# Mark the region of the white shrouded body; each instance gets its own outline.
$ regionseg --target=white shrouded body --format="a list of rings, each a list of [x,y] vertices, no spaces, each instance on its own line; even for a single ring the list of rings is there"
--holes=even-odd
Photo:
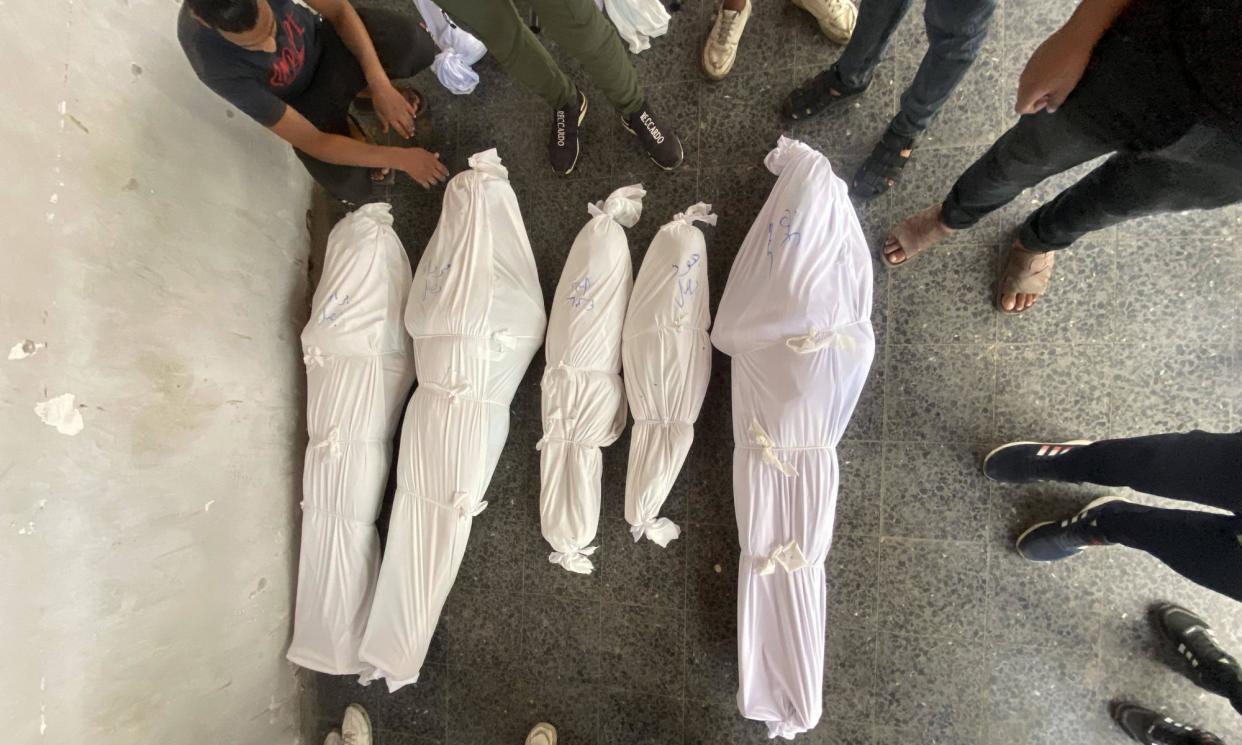
[[[413,0],[426,25],[429,34],[441,50],[432,63],[432,69],[440,83],[452,93],[462,95],[472,93],[479,81],[479,76],[472,68],[487,52],[485,45],[478,39],[460,27],[438,6],[430,0]]]
[[[874,353],[871,257],[843,181],[834,175],[827,158],[803,143],[783,137],[764,162],[779,179],[743,243],[729,275],[712,336],[713,344],[731,357],[735,508],[741,551],[738,582],[739,708],[744,717],[767,722],[770,736],[790,738],[815,726],[821,717],[826,605],[824,562],[830,547],[839,477],[836,450],[864,386]]]
[[[576,236],[557,286],[549,316],[546,346],[546,369],[541,383],[543,435],[539,443],[541,468],[540,510],[542,534],[553,550],[548,559],[572,572],[591,573],[593,566],[588,557],[593,551],[599,516],[602,467],[601,448],[613,443],[622,433],[627,417],[621,354],[623,324],[633,280],[631,260],[624,228],[636,224],[641,212],[642,186],[636,185],[620,188],[598,205],[587,206],[592,217]]]
[[[446,189],[440,221],[416,269],[405,314],[406,327],[413,339],[419,383],[406,412],[401,435],[396,496],[389,526],[385,555],[360,655],[393,690],[416,680],[445,601],[460,567],[473,519],[486,507],[484,496],[509,433],[510,404],[521,379],[542,342],[547,319],[530,244],[507,173],[494,149],[470,157],[471,169],[453,178]]]
[[[313,297],[310,319],[301,336],[307,372],[307,424],[309,439],[304,468],[302,532],[294,631],[288,658],[300,666],[330,674],[364,674],[368,670],[358,657],[379,567],[380,549],[375,523],[388,479],[392,436],[402,407],[414,379],[414,352],[401,322],[412,273],[406,253],[392,226],[389,204],[370,203],[345,216],[329,234],[323,273]]]
[[[693,224],[698,221],[716,224],[710,205],[699,203],[678,214],[658,231],[645,255],[630,298],[623,335],[624,380],[633,420],[626,486],[625,511],[635,542],[644,536],[663,547],[681,534],[678,525],[658,515],[681,469],[694,438],[694,429],[708,386],[711,368],[710,317],[706,243],[702,231]]]

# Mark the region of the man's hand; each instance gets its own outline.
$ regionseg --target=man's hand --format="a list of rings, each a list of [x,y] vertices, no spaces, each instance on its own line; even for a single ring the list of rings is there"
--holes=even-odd
[[[373,107],[385,133],[391,128],[407,140],[413,136],[415,129],[415,119],[416,107],[408,101],[403,94],[390,83],[386,83],[377,89],[373,88],[371,92]]]
[[[440,162],[438,154],[429,152],[421,148],[401,148],[394,165],[407,174],[416,182],[428,189],[435,184],[444,182],[448,177],[448,169]]]
[[[1031,114],[1044,110],[1055,112],[1071,93],[1082,77],[1090,58],[1095,39],[1086,39],[1067,28],[1062,28],[1047,38],[1034,52],[1020,76],[1015,110],[1019,114]]]

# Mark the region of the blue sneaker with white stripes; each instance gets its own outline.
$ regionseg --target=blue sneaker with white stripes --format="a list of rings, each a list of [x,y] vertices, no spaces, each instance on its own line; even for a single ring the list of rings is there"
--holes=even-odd
[[[1116,497],[1102,497],[1090,503],[1075,515],[1058,522],[1051,521],[1039,523],[1030,527],[1017,538],[1016,547],[1019,554],[1030,561],[1046,562],[1062,560],[1076,555],[1089,546],[1110,544],[1098,527],[1098,520],[1101,515],[1121,509],[1140,506]]]

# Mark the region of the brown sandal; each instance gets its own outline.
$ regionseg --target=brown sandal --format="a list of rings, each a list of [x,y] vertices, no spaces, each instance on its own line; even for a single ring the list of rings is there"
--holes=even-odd
[[[1033,307],[1046,292],[1050,283],[1052,271],[1055,261],[1055,253],[1030,251],[1021,246],[1016,240],[1007,257],[1006,265],[998,282],[995,300],[996,307],[1003,313],[1011,315],[1020,314]],[[1002,302],[1003,295],[1022,295],[1027,294],[1036,296],[1036,301],[1022,309],[1006,310]]]
[[[416,87],[403,83],[394,84],[394,86],[415,109],[414,119],[418,119],[427,111],[428,103],[426,99]],[[354,100],[354,106],[361,112],[370,114],[374,112],[373,100],[369,95],[365,96],[359,95]]]
[[[891,268],[901,266],[909,262],[913,257],[935,245],[955,231],[945,227],[941,221],[941,204],[937,203],[907,218],[899,223],[891,230],[882,247],[882,257],[885,264]],[[896,250],[901,250],[905,257],[898,261],[893,260]]]

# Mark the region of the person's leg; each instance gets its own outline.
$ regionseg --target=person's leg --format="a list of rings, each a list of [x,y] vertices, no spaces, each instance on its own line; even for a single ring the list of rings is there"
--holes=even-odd
[[[1172,145],[1156,151],[1116,154],[1028,217],[1019,232],[1023,246],[1029,251],[1050,251],[1067,247],[1084,234],[1144,215],[1193,209],[1211,209],[1242,201],[1242,142],[1214,128],[1197,124]]]
[[[1205,690],[1228,699],[1238,712],[1242,714],[1242,666],[1236,658],[1221,646],[1207,621],[1186,608],[1170,603],[1164,603],[1153,609],[1150,615],[1154,624],[1166,642],[1170,652],[1179,658],[1182,672],[1193,682]]]
[[[1203,586],[1242,602],[1242,518],[1198,511],[1176,510],[1127,505],[1125,509],[1101,509],[1094,525],[1099,534],[1107,541],[1147,552],[1187,578]]]
[[[644,102],[644,95],[638,83],[637,74],[616,30],[592,0],[531,0],[531,6],[539,16],[545,33],[577,60],[587,75],[602,91],[615,108],[624,116],[638,112]]]
[[[1045,480],[1128,488],[1162,497],[1193,502],[1242,514],[1242,433],[1212,433],[1193,431],[1104,441],[1085,445],[1071,446],[1054,454],[1038,452],[1043,446],[1012,446],[996,451],[984,466],[990,477],[1012,482]]]
[[[866,88],[870,83],[875,69],[888,46],[893,33],[911,5],[911,0],[866,0],[860,3],[856,25],[852,37],[835,64],[841,81],[852,89]]]
[[[1086,71],[1067,99],[1054,113],[1044,112],[1024,116],[960,176],[941,205],[929,211],[936,220],[908,220],[895,227],[882,248],[886,262],[894,266],[929,248],[952,231],[968,228],[1046,178],[1104,154],[1118,150],[1149,150],[1167,146],[1194,125],[1194,104],[1175,48],[1167,39],[1166,9],[1159,3],[1140,6],[1136,3],[1097,43]]]
[[[359,8],[357,11],[370,36],[378,57],[389,79],[402,79],[412,77],[430,66],[439,52],[437,45],[415,16],[379,8]]]
[[[912,138],[925,130],[974,62],[987,35],[996,0],[928,0],[924,14],[929,46],[911,83],[902,96],[900,111],[889,126],[896,134]]]
[[[545,100],[554,109],[573,107],[577,99],[576,88],[560,69],[521,18],[511,0],[437,0],[437,4],[457,23],[479,39],[509,76]]]
[[[1197,511],[1177,510],[1150,507],[1114,497],[1105,497],[1093,501],[1075,515],[1062,520],[1037,523],[1026,530],[1017,538],[1016,547],[1019,554],[1029,560],[1039,562],[1059,561],[1075,556],[1090,546],[1118,544],[1147,552],[1192,581],[1242,602],[1242,517]]]

